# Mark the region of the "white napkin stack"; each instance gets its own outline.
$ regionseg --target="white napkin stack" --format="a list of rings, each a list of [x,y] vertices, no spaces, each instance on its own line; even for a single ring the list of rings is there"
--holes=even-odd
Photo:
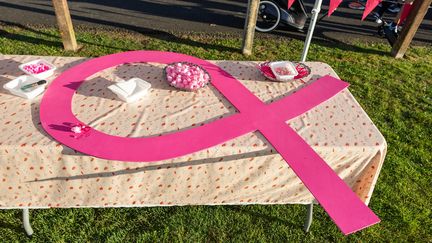
[[[111,91],[117,95],[120,99],[128,103],[131,103],[136,101],[142,97],[146,95],[151,86],[151,84],[141,79],[137,78],[133,78],[131,79],[123,82],[119,82],[108,87]]]

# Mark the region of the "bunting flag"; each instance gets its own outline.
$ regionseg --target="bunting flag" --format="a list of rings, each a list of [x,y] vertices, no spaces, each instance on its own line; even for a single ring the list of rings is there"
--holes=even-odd
[[[367,0],[367,2],[363,13],[362,20],[364,20],[369,13],[383,0]]]
[[[403,5],[399,19],[397,23],[397,25],[399,25],[403,24],[403,23],[407,17],[408,15],[411,11],[413,5],[411,4],[413,3],[408,3]]]
[[[362,16],[362,20],[364,20],[369,14],[382,0],[367,0],[365,8]],[[328,16],[330,16],[337,8],[342,2],[344,0],[330,0],[329,7]],[[295,1],[296,0],[288,0],[287,4],[289,9]]]
[[[328,16],[330,16],[337,8],[342,2],[344,0],[330,0],[329,7]]]
[[[294,0],[288,0],[287,7],[288,5],[288,9],[291,8],[292,4],[296,1]]]

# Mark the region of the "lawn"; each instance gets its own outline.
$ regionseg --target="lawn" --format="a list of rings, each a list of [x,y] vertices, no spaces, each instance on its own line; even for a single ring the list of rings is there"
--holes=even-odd
[[[321,42],[311,45],[309,60],[323,61],[331,65],[341,78],[351,83],[350,90],[380,130],[388,142],[388,153],[369,206],[382,219],[381,223],[349,236],[343,236],[321,207],[316,208],[310,234],[303,232],[302,226],[307,207],[298,205],[254,206],[212,206],[100,209],[52,209],[31,211],[31,219],[35,234],[29,239],[21,228],[21,210],[0,210],[0,240],[5,241],[63,242],[104,241],[113,242],[136,241],[185,241],[189,242],[212,241],[307,242],[331,242],[335,241],[358,242],[432,242],[432,99],[432,47],[411,47],[404,60],[396,60],[389,56],[390,48],[387,44],[370,44],[354,43],[350,44]],[[147,49],[175,51],[207,59],[246,60],[298,60],[302,49],[302,41],[278,37],[260,36],[255,41],[254,56],[245,57],[238,51],[242,41],[238,36],[219,34],[212,37],[198,33],[182,34],[157,34],[144,36],[136,33],[109,31],[77,30],[77,39],[84,47],[77,53],[63,51],[58,32],[52,29],[33,29],[24,27],[0,26],[0,53],[7,54],[74,56],[97,56],[129,50]]]

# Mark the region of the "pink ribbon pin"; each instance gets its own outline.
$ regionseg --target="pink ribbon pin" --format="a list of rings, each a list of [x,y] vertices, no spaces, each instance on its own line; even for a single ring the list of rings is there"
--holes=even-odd
[[[349,234],[379,222],[379,218],[371,211],[313,149],[291,128],[285,122],[302,114],[332,97],[349,86],[347,83],[329,76],[325,76],[293,94],[270,104],[266,104],[253,94],[235,78],[217,66],[204,60],[182,54],[156,51],[132,51],[95,58],[74,67],[64,72],[50,85],[43,98],[40,109],[41,123],[45,130],[54,138],[63,144],[83,153],[106,159],[126,161],[146,162],[157,161],[174,158],[215,146],[250,132],[258,131],[262,133],[271,144],[281,155],[338,226],[344,234]],[[61,124],[67,121],[77,124],[81,123],[72,112],[71,105],[72,98],[77,88],[88,77],[107,68],[125,63],[142,62],[172,63],[186,61],[202,66],[210,75],[212,84],[236,107],[239,112],[227,117],[199,127],[179,132],[156,137],[129,138],[109,135],[93,129],[91,135],[78,140],[70,137],[68,132],[54,129],[57,124]]]

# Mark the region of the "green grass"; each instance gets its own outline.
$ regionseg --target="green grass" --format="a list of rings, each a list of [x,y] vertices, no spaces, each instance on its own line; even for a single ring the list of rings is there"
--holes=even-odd
[[[310,233],[304,233],[301,228],[307,208],[297,205],[257,206],[210,206],[139,208],[117,209],[61,209],[35,210],[31,212],[32,225],[36,232],[32,238],[25,237],[20,221],[21,215],[19,210],[0,210],[0,238],[4,241],[66,242],[101,241],[117,242],[132,241],[235,241],[284,242],[288,241],[323,242],[341,241],[350,242],[432,242],[432,141],[432,47],[411,47],[404,60],[396,60],[389,56],[390,48],[387,44],[349,44],[325,42],[311,45],[309,60],[323,61],[331,65],[341,78],[351,83],[351,91],[388,141],[388,154],[369,207],[381,217],[381,223],[349,236],[343,236],[322,209],[317,207]],[[77,53],[63,51],[57,32],[53,30],[34,29],[0,26],[0,53],[9,54],[72,56],[98,56],[127,50],[146,49],[175,51],[193,55],[206,59],[257,60],[298,60],[302,49],[302,41],[261,36],[255,40],[254,55],[246,58],[238,52],[241,42],[240,37],[220,34],[212,37],[198,34],[176,35],[172,34],[147,36],[131,33],[88,31],[82,30],[77,32],[78,41],[85,46]]]

